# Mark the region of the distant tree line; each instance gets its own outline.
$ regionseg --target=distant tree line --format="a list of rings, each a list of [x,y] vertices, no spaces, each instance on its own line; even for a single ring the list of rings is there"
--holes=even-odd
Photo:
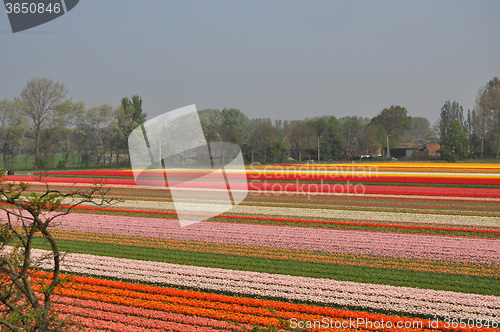
[[[476,100],[476,106],[474,110],[468,110],[466,115],[462,107],[456,102],[447,101],[441,109],[440,118],[433,128],[434,135],[438,137],[441,144],[441,152],[442,158],[451,161],[456,161],[466,159],[500,158],[500,80],[496,77],[480,90]]]
[[[438,120],[432,127],[426,118],[409,116],[405,107],[394,105],[384,109],[372,119],[355,116],[338,118],[334,116],[325,116],[296,121],[261,119],[250,119],[237,109],[212,110],[201,110],[200,115],[208,141],[223,140],[240,144],[247,162],[262,162],[267,163],[282,162],[290,158],[299,161],[314,159],[322,161],[351,159],[363,156],[386,158],[390,157],[390,150],[402,143],[439,143],[442,148],[438,151],[442,159],[450,161],[469,159],[500,158],[500,80],[496,77],[479,90],[474,110],[468,110],[466,115],[458,102],[445,101]]]
[[[19,96],[12,100],[6,99],[0,100],[0,150],[4,167],[10,169],[81,168],[92,166],[105,167],[112,164],[125,166],[129,164],[127,139],[130,132],[145,121],[147,114],[142,111],[142,99],[135,94],[131,99],[124,97],[117,108],[105,104],[87,109],[83,102],[73,102],[67,98],[68,91],[64,85],[45,78],[34,78],[29,80]]]
[[[409,116],[405,107],[394,105],[386,108],[373,118],[350,116],[345,117],[325,116],[292,121],[264,119],[250,119],[238,109],[200,109],[199,115],[208,142],[220,141],[240,144],[246,162],[278,163],[293,159],[300,162],[310,159],[324,161],[358,158],[362,156],[388,157],[387,149],[392,149],[402,142],[425,143],[437,142],[441,144],[441,158],[451,161],[500,157],[500,80],[496,77],[479,90],[475,109],[465,112],[457,102],[446,101],[441,111],[439,120],[432,126],[426,118]],[[130,167],[128,152],[128,136],[132,130],[146,121],[147,114],[142,110],[142,99],[137,95],[122,98],[119,106],[102,105],[86,108],[83,102],[72,102],[64,85],[45,78],[32,78],[24,87],[19,97],[0,100],[0,152],[4,167],[8,169],[84,168],[93,167]]]
[[[334,116],[326,116],[292,121],[264,119],[250,119],[240,111],[235,109],[225,109],[221,111],[212,109],[200,110],[200,116],[208,141],[227,141],[237,143],[241,146],[245,159],[249,162],[260,162],[269,163],[286,161],[290,158],[299,161],[303,161],[313,159],[322,161],[347,159],[364,154],[369,155],[380,155],[388,137],[390,145],[395,145],[399,140],[424,142],[428,134],[430,125],[427,119],[418,117],[412,118],[408,116],[405,108],[400,106],[391,106],[372,119],[355,116],[338,118]]]

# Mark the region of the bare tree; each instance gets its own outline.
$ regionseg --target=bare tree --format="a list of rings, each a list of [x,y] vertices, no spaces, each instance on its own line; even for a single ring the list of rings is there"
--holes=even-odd
[[[18,109],[15,103],[7,99],[0,100],[0,147],[3,155],[4,167],[7,168],[8,166],[7,156],[10,155],[10,167],[13,168],[14,158],[16,153],[23,142],[25,136],[26,124],[24,116],[18,112]]]
[[[483,158],[485,136],[487,131],[490,130],[494,132],[496,140],[497,151],[496,152],[496,158],[500,158],[500,81],[496,76],[481,90],[477,100],[477,104],[478,108],[477,113],[477,117],[478,131],[481,136],[481,152],[480,157]]]
[[[49,228],[55,219],[67,214],[77,206],[86,203],[91,203],[99,205],[109,205],[113,200],[105,197],[108,191],[102,185],[98,184],[87,190],[76,190],[66,193],[55,190],[50,190],[48,186],[43,194],[27,193],[28,185],[24,183],[17,184],[2,181],[0,185],[0,201],[4,204],[2,209],[7,217],[0,224],[0,300],[4,307],[0,312],[0,325],[10,331],[58,331],[62,330],[66,322],[59,320],[52,307],[54,291],[61,282],[59,274],[63,256]],[[41,279],[32,277],[32,271],[41,262],[33,257],[32,252],[34,238],[41,236],[49,245],[51,254],[43,258],[52,260],[53,266],[49,274]]]
[[[22,111],[31,121],[31,126],[34,133],[35,144],[35,169],[39,169],[40,163],[39,150],[41,134],[41,130],[47,125],[52,114],[64,100],[68,92],[64,85],[59,83],[55,83],[51,80],[46,78],[31,78],[28,82],[21,93],[20,99],[18,99]]]
[[[265,161],[266,163],[269,151],[278,139],[278,134],[276,128],[272,124],[271,119],[252,119],[250,125],[245,129],[246,142],[249,149],[250,155],[250,160],[253,164],[255,153],[256,153],[264,163]]]
[[[352,151],[355,143],[359,143],[363,136],[365,124],[365,122],[363,118],[355,116],[349,116],[340,119],[340,124],[342,131],[345,143],[345,153],[349,158],[352,154]]]
[[[271,148],[276,142],[278,139],[278,135],[276,129],[272,124],[271,119],[263,119],[260,125],[260,130],[261,134],[260,138],[258,142],[258,147],[263,157],[263,162],[267,162],[267,157]]]
[[[87,125],[90,130],[94,135],[95,141],[95,148],[97,160],[97,164],[98,166],[104,154],[105,148],[106,136],[106,131],[112,124],[114,117],[113,111],[111,106],[105,104],[100,106],[91,108],[86,112],[85,117],[85,121]]]
[[[53,124],[57,131],[61,137],[60,141],[62,146],[62,150],[64,154],[64,158],[65,168],[69,167],[68,166],[71,147],[71,141],[70,139],[72,132],[76,130],[77,121],[82,115],[84,111],[84,103],[80,101],[80,102],[73,103],[69,101],[66,101],[59,106],[55,111]]]
[[[303,122],[299,121],[294,124],[291,131],[290,138],[291,147],[295,154],[298,155],[299,162],[302,161],[302,156],[306,149],[314,147],[314,140],[316,137],[314,130],[310,126]]]

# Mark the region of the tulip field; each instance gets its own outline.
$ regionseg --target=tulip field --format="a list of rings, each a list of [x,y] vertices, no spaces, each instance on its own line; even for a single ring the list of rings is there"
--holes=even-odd
[[[63,192],[100,183],[110,188],[108,195],[118,200],[110,206],[81,205],[53,224],[51,231],[65,255],[61,268],[64,281],[56,291],[55,308],[62,317],[69,317],[73,325],[85,331],[433,331],[500,331],[500,164],[394,163],[347,163],[343,164],[259,165],[247,166],[245,184],[240,174],[227,173],[227,178],[234,179],[230,190],[248,190],[247,199],[221,215],[211,216],[207,200],[216,180],[206,176],[190,183],[196,190],[186,192],[186,197],[199,207],[199,214],[177,215],[169,189],[136,186],[132,170],[98,170],[43,172],[28,176],[9,176],[7,181],[28,182],[32,191],[42,191],[46,185]],[[41,239],[36,239],[33,257],[46,256],[48,247]],[[51,266],[48,260],[31,277],[43,278]],[[179,220],[193,220],[206,214],[206,220],[181,227]],[[181,180],[188,177],[182,170],[176,176]]]

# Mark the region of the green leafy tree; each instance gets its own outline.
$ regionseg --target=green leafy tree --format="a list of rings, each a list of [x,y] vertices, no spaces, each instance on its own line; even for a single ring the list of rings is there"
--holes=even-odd
[[[287,160],[288,156],[288,151],[285,145],[282,140],[277,140],[274,144],[274,145],[270,147],[269,153],[270,157],[269,160],[275,163],[281,163]]]
[[[381,125],[385,130],[387,135],[390,136],[391,145],[400,140],[402,135],[406,130],[410,129],[411,123],[411,117],[407,115],[407,109],[401,106],[394,106],[394,105],[384,109],[380,113],[371,120],[371,124],[376,125]],[[383,144],[385,142],[379,142]]]
[[[207,142],[216,142],[220,140],[220,138],[224,122],[224,118],[222,114],[219,110],[215,109],[205,109],[198,112],[200,120]]]
[[[451,129],[451,122],[457,122],[463,127],[464,131],[466,127],[464,119],[463,108],[457,102],[453,102],[447,101],[444,105],[441,110],[439,124],[440,136],[441,142],[444,142],[448,134]]]
[[[230,109],[223,109],[221,113],[223,117],[223,125],[220,131],[220,137],[221,141],[226,142],[230,142],[238,144],[240,143],[247,128],[250,123],[250,121],[246,115],[237,109],[232,108]]]
[[[441,157],[452,162],[469,157],[469,149],[468,120],[465,119],[462,106],[461,106],[456,102],[447,101],[442,107],[438,124],[441,147]]]
[[[143,124],[146,120],[148,114],[144,112],[142,108],[142,101],[141,97],[137,95],[133,95],[131,100],[126,97],[122,98],[121,102],[121,106],[126,112],[130,117],[131,121],[139,125]]]
[[[468,156],[468,140],[467,135],[464,129],[463,124],[457,121],[451,121],[448,128],[447,133],[442,142],[441,149],[441,156],[448,161],[455,162],[459,160],[464,159]]]
[[[113,115],[115,119],[110,126],[110,137],[109,148],[115,151],[116,155],[116,162],[119,163],[119,155],[128,155],[128,137],[133,130],[139,126],[145,123],[148,114],[144,112],[142,108],[142,99],[137,95],[133,95],[131,99],[126,97],[122,98],[120,106],[115,110]]]

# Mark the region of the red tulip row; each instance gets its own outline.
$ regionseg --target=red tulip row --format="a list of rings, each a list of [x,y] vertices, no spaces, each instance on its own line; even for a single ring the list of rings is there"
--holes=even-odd
[[[297,181],[301,182],[308,181],[359,182],[366,183],[374,182],[391,183],[410,183],[433,184],[456,184],[479,185],[500,185],[500,175],[490,176],[485,176],[480,174],[463,176],[459,174],[427,175],[400,174],[366,173],[341,173],[315,172],[314,171],[307,173],[281,172],[269,173],[248,173],[248,180],[275,181]]]
[[[348,194],[352,195],[375,194],[400,195],[429,196],[467,197],[479,197],[500,198],[500,189],[474,188],[458,188],[436,187],[423,187],[391,186],[353,185],[305,183],[281,183],[249,182],[249,190],[255,190],[260,194],[272,196],[278,195],[283,196],[283,195],[299,193],[306,194],[326,193],[335,194]]]
[[[378,171],[364,173],[316,171],[314,169],[306,171],[299,169],[287,169],[280,171],[249,171],[246,176],[248,180],[271,181],[294,181],[305,182],[310,181],[359,182],[368,183],[372,182],[395,183],[447,184],[488,185],[500,185],[500,175],[496,175],[486,176],[479,173],[476,175],[444,174],[436,175],[414,175],[409,173],[403,174],[394,173],[390,174],[379,173]],[[116,177],[134,179],[134,173],[129,170],[121,171],[102,170],[98,171],[51,172],[37,173],[46,176],[54,175],[73,178],[77,178],[80,176],[99,178],[112,178]],[[215,179],[221,176],[213,173],[196,171],[175,171],[175,176],[179,178],[187,178],[194,179],[202,176],[206,179]],[[159,177],[163,177],[163,172],[155,171],[144,171],[139,174],[145,179],[154,179]],[[229,179],[241,179],[246,177],[243,172],[227,172],[226,175]]]
[[[283,195],[300,193],[307,194],[323,193],[342,194],[352,194],[356,195],[371,194],[404,195],[429,196],[468,197],[479,197],[500,198],[500,189],[476,188],[462,188],[428,187],[388,186],[356,185],[305,183],[278,183],[256,182],[248,182],[248,189],[258,192],[259,194],[276,195]],[[43,182],[64,183],[83,183],[92,184],[97,182],[98,178],[79,178],[75,177],[67,178],[45,177],[41,179]],[[110,185],[136,185],[134,179],[116,179],[108,178],[102,180],[102,183]],[[190,188],[207,189],[213,189],[214,183],[210,181],[189,181]],[[38,182],[38,178],[23,176],[9,176],[8,180],[13,181]],[[231,189],[247,189],[247,184],[243,182],[237,183],[231,185]],[[144,180],[140,183],[144,185],[158,186],[158,180]]]
[[[208,318],[155,310],[132,306],[123,305],[106,302],[67,297],[57,297],[56,300],[55,310],[60,313],[72,315],[74,323],[88,328],[96,328],[114,331],[128,331],[132,332],[141,331],[188,331],[215,332],[221,329],[235,331],[245,331],[241,328],[228,322]]]

